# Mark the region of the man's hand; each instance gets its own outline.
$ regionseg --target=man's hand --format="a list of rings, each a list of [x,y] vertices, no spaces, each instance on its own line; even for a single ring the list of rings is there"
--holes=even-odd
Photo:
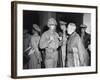
[[[63,45],[63,41],[62,39],[59,43],[59,46],[62,46]]]
[[[28,55],[32,54],[36,51],[33,49],[30,50]]]
[[[73,48],[73,52],[76,53],[78,52],[78,49],[77,48]]]
[[[43,62],[42,61],[41,53],[39,51],[37,52],[38,56],[37,55],[39,63]]]

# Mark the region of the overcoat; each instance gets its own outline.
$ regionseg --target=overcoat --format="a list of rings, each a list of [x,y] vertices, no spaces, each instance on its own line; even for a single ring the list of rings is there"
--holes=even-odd
[[[89,57],[87,51],[85,49],[81,39],[79,35],[75,32],[73,33],[71,33],[73,34],[69,37],[67,45],[67,65],[68,67],[79,66],[87,66],[88,64]]]
[[[31,44],[30,42],[31,48],[31,49],[29,53],[30,58],[29,65],[29,69],[40,68],[41,68],[41,63],[38,61],[41,59],[41,55],[39,51],[39,47],[38,44],[39,46],[40,36],[36,35],[33,35],[31,38]]]

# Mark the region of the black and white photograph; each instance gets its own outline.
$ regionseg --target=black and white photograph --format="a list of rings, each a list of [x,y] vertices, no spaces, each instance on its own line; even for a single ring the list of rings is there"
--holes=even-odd
[[[23,13],[23,69],[33,69],[44,68],[48,68],[67,67],[65,68],[71,67],[90,66],[91,66],[91,45],[91,14],[87,13],[79,13],[55,12],[37,11],[28,11],[24,10]]]
[[[97,53],[96,48],[97,44],[96,39],[97,39],[96,35],[97,35],[96,31],[97,27],[96,20],[97,16],[96,11],[97,10],[96,6],[75,6],[69,5],[71,6],[66,5],[54,4],[31,3],[23,2],[25,3],[19,2],[20,3],[15,2],[15,8],[13,8],[13,11],[16,10],[14,14],[14,11],[13,13],[16,17],[14,18],[13,25],[16,24],[14,29],[12,30],[15,30],[16,38],[16,45],[16,50],[13,50],[13,52],[16,51],[16,54],[13,53],[12,55],[17,55],[11,59],[16,59],[16,60],[12,61],[14,64],[14,61],[16,62],[15,64],[16,66],[13,65],[13,73],[16,73],[16,77],[28,76],[32,77],[33,76],[41,76],[58,75],[67,74],[96,73],[97,71]]]

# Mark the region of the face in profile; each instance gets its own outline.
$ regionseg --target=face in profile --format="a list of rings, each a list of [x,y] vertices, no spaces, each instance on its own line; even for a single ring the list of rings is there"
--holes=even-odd
[[[82,28],[81,31],[83,34],[85,32],[86,28]]]
[[[76,25],[73,23],[69,23],[67,29],[68,34],[73,34],[71,33],[75,32],[76,28]]]
[[[61,25],[61,29],[64,31],[66,31],[66,25]]]

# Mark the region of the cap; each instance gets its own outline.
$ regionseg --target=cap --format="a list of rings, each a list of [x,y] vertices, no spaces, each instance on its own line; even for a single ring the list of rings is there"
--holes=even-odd
[[[83,24],[81,24],[80,27],[83,28],[87,28],[87,25]]]
[[[41,31],[41,30],[37,24],[33,24],[33,29],[34,29],[39,32]]]
[[[58,22],[61,24],[59,25],[66,25],[68,23],[63,21],[62,21]]]

